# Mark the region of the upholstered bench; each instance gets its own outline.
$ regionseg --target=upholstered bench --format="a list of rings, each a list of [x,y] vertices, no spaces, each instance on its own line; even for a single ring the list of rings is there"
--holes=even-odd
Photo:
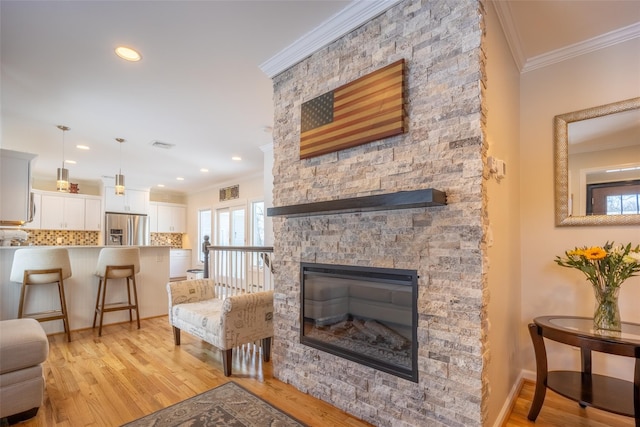
[[[266,291],[228,296],[223,296],[224,288],[217,287],[212,279],[196,279],[167,283],[169,307],[169,321],[173,328],[175,345],[180,345],[180,331],[182,330],[207,342],[222,351],[224,372],[225,376],[231,375],[232,349],[246,343],[262,340],[263,361],[269,362],[271,339],[273,335],[273,291]]]
[[[0,418],[8,418],[9,425],[35,416],[44,399],[45,382],[42,365],[48,356],[49,346],[47,337],[41,325],[37,320],[29,318],[0,321]]]

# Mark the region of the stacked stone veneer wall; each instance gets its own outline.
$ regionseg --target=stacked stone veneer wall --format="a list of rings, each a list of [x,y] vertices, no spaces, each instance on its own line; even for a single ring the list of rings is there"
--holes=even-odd
[[[484,86],[483,25],[483,4],[470,0],[426,1],[405,1],[274,78],[275,127],[274,132],[274,207],[423,188],[435,188],[446,192],[449,205],[442,207],[274,219],[276,274],[276,324],[273,362],[275,377],[376,425],[397,426],[482,426],[488,390],[486,381],[487,343],[484,229],[486,229],[484,180],[484,117],[482,103]],[[419,275],[418,384],[300,344],[299,339],[300,262],[304,262],[416,269]],[[305,160],[299,160],[300,104],[401,58],[406,60],[405,106],[408,126],[404,135]]]

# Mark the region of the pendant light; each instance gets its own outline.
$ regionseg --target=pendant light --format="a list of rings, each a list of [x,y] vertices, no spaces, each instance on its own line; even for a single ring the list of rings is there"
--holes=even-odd
[[[64,133],[69,130],[69,127],[61,125],[59,125],[56,127],[62,131],[62,167],[57,169],[56,180],[56,190],[60,192],[69,192],[69,171],[65,168],[64,147]]]
[[[125,188],[124,175],[122,175],[121,170],[121,162],[122,158],[121,149],[122,145],[125,141],[125,139],[121,138],[116,138],[116,141],[119,143],[120,147],[120,164],[119,173],[115,175],[115,194],[118,195],[124,195],[125,193]]]

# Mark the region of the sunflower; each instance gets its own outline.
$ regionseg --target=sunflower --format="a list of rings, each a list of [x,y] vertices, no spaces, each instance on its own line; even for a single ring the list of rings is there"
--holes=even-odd
[[[588,259],[591,260],[599,260],[604,258],[607,256],[607,252],[603,248],[598,246],[593,246],[595,247],[588,248],[587,250],[583,251],[583,255]]]

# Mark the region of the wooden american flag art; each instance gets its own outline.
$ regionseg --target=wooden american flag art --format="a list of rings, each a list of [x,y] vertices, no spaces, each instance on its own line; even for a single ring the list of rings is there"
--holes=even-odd
[[[300,158],[303,159],[328,153],[404,133],[403,95],[404,75],[404,59],[402,59],[302,104],[301,114]]]

